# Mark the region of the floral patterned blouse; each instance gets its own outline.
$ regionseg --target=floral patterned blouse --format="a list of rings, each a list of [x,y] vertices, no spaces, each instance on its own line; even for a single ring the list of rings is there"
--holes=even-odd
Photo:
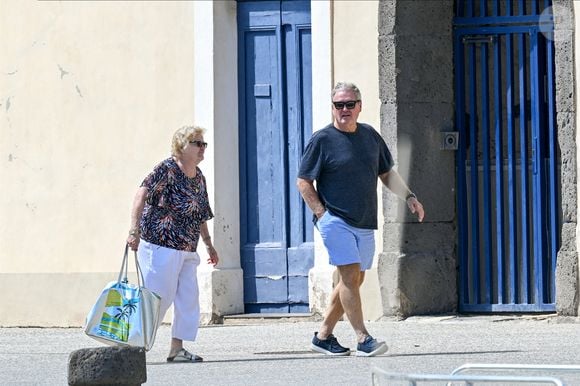
[[[173,158],[168,158],[157,165],[154,169],[142,182],[141,187],[146,187],[148,192],[140,224],[141,238],[151,243],[165,247],[183,251],[196,251],[200,233],[201,224],[214,217],[209,203],[205,178],[198,167],[196,177],[190,178],[183,173]]]

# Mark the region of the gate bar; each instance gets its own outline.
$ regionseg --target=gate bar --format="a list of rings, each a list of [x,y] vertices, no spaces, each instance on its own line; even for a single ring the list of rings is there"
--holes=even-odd
[[[524,24],[533,25],[543,25],[552,21],[553,16],[547,16],[541,19],[539,15],[527,15],[523,16],[499,16],[495,17],[491,16],[481,17],[454,17],[454,24],[457,26],[483,26],[493,24],[498,25],[496,24],[515,26],[519,26]]]
[[[497,301],[500,305],[504,303],[504,262],[505,258],[504,253],[504,207],[503,192],[504,188],[503,165],[503,138],[502,115],[502,96],[501,92],[502,88],[501,68],[501,41],[498,36],[494,41],[494,54],[494,97],[495,103],[494,107],[495,121],[495,147],[496,181],[496,238],[497,256],[496,261],[497,269]],[[495,3],[497,8],[497,0]]]
[[[473,172],[474,168],[477,172],[478,164],[478,156],[477,151],[478,147],[477,116],[477,110],[476,71],[477,65],[475,55],[475,45],[469,45],[469,63],[470,71],[469,80],[470,84],[469,87],[470,93],[469,97],[470,103],[470,140],[471,182],[471,203],[479,202],[478,195],[479,186],[477,173]],[[479,208],[475,205],[471,205],[472,256],[473,255],[471,270],[472,272],[474,295],[472,301],[478,304],[481,303],[480,282],[479,274],[480,256],[479,247],[480,249],[479,224]]]
[[[427,374],[413,374],[391,373],[376,367],[371,370],[372,385],[379,385],[379,378],[383,378],[387,380],[392,380],[407,381],[409,385],[417,386],[417,382],[435,381],[458,382],[465,382],[470,385],[473,382],[492,383],[505,382],[535,384],[552,384],[558,386],[564,386],[561,380],[555,377],[539,376],[507,376],[455,375]]]
[[[481,130],[482,134],[483,160],[483,218],[484,222],[483,237],[483,253],[485,286],[484,290],[485,296],[485,303],[490,304],[492,296],[492,250],[491,225],[492,213],[491,190],[490,141],[490,131],[489,84],[488,51],[488,45],[482,45],[480,58],[482,70],[481,75],[481,81],[482,125]],[[485,4],[485,0],[482,0],[482,4]]]
[[[522,271],[521,282],[522,296],[521,303],[530,303],[528,291],[529,283],[529,268],[528,264],[529,248],[529,226],[528,193],[528,152],[526,102],[526,59],[525,55],[526,43],[524,34],[519,34],[519,50],[518,60],[519,72],[519,79],[520,131],[520,162],[521,184],[521,195],[520,199],[521,205],[521,214],[522,222],[521,226],[522,244],[521,252],[522,260]]]
[[[545,223],[542,214],[544,210],[544,190],[542,184],[544,180],[545,171],[541,146],[542,141],[540,129],[540,97],[544,96],[540,91],[540,82],[539,77],[533,75],[539,73],[539,65],[538,34],[534,32],[531,36],[530,47],[530,69],[531,101],[535,103],[531,106],[532,130],[532,146],[533,184],[533,201],[534,215],[539,217],[539,221],[534,221],[534,257],[533,261],[534,267],[535,285],[534,292],[534,303],[539,305],[544,303],[543,294],[544,270],[542,260],[544,256],[544,227]]]
[[[506,78],[507,88],[506,97],[508,156],[508,183],[509,227],[509,264],[510,280],[509,285],[510,299],[510,303],[515,304],[519,297],[519,277],[518,279],[519,272],[517,262],[518,245],[517,234],[517,225],[518,223],[516,193],[517,170],[516,163],[516,136],[514,124],[513,107],[514,103],[513,54],[513,38],[511,34],[507,36],[506,45],[507,54],[506,61]]]
[[[450,375],[456,375],[469,370],[530,370],[562,372],[567,372],[580,373],[580,365],[556,365],[534,364],[486,364],[472,363],[474,364],[467,363],[455,369]]]

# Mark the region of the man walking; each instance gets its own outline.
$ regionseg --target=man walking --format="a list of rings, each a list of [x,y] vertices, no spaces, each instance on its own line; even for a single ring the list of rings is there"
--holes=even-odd
[[[375,249],[374,232],[377,227],[377,177],[394,193],[405,200],[411,212],[417,215],[420,222],[424,217],[423,207],[398,173],[392,168],[394,163],[390,152],[381,136],[369,125],[357,122],[362,106],[360,90],[352,83],[338,82],[331,93],[333,123],[314,133],[304,152],[298,175],[297,186],[305,202],[314,214],[314,221],[329,255],[330,263],[338,268],[340,279],[333,291],[330,304],[319,331],[314,333],[311,345],[312,350],[329,355],[350,355],[350,349],[340,345],[332,332],[336,324],[345,313],[357,336],[357,356],[374,356],[387,352],[387,345],[371,336],[365,327],[359,289],[363,282],[365,271],[371,268]]]

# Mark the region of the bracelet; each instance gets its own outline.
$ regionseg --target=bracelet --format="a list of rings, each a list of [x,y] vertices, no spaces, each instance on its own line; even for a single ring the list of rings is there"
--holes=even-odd
[[[205,244],[207,240],[211,240],[211,236],[208,236],[201,239],[204,241]]]
[[[130,230],[129,235],[132,236],[138,236],[140,233],[138,229],[137,230],[133,229],[134,230]]]
[[[409,200],[411,198],[415,198],[416,200],[417,196],[412,192],[410,193],[406,196],[405,201]]]

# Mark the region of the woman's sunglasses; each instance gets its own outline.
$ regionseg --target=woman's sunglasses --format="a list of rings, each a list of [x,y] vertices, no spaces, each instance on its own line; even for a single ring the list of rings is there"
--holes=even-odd
[[[189,141],[189,143],[201,148],[207,148],[208,144],[209,143],[197,140],[193,140],[195,141]]]

